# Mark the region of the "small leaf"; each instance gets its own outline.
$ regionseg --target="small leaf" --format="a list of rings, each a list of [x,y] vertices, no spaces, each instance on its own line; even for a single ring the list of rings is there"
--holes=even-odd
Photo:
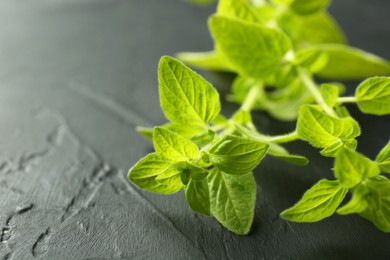
[[[210,197],[208,184],[207,179],[205,179],[198,181],[191,179],[185,187],[185,193],[186,199],[189,205],[193,211],[209,216],[210,216]]]
[[[183,162],[179,162],[172,165],[159,175],[156,177],[156,181],[160,182],[161,183],[165,183],[172,179],[180,179],[180,174],[182,173],[181,166]]]
[[[196,135],[191,138],[192,143],[193,142],[200,147],[204,146],[210,143],[214,140],[215,136],[215,132],[211,130],[208,131],[197,135]]]
[[[343,45],[330,44],[328,45],[316,46],[320,49],[327,53],[329,58],[327,65],[322,70],[317,73],[318,76],[329,79],[338,80],[352,80],[363,79],[374,76],[386,75],[390,74],[390,63],[387,61],[373,54],[358,49]]]
[[[243,103],[249,92],[249,91],[259,82],[254,79],[246,77],[241,76],[237,76],[234,80],[232,86],[232,94],[233,95],[229,96],[229,100],[232,101],[239,103]]]
[[[265,27],[233,18],[219,15],[215,15],[210,18],[209,23],[210,29],[217,44],[235,70],[241,75],[256,78],[262,78],[278,68],[284,61],[285,56],[292,48],[290,40],[285,34],[278,30]]]
[[[208,176],[210,195],[211,213],[224,227],[233,232],[240,235],[247,235],[253,222],[256,194],[256,184],[253,175],[249,173],[239,176],[226,174],[220,171],[215,167]]]
[[[335,20],[325,10],[308,16],[302,16],[292,12],[285,12],[284,14],[277,17],[279,26],[288,34],[293,41],[294,45],[298,49],[313,45],[334,43],[341,44],[345,44],[346,39],[342,31]]]
[[[306,105],[301,108],[297,124],[297,132],[302,139],[307,141],[314,146],[320,148],[324,148],[329,147],[340,141],[345,142],[351,141],[356,137],[360,135],[360,128],[356,121],[352,117],[344,118],[337,118],[327,115],[318,108],[310,105]]]
[[[160,127],[155,127],[153,135],[153,140],[154,146],[156,153],[173,162],[187,161],[198,157],[199,151],[198,147],[193,143],[189,140],[178,135],[170,131]]]
[[[219,3],[217,9],[217,14],[228,16],[244,20],[250,22],[258,23],[261,21],[260,17],[256,14],[256,10],[249,4],[247,0],[219,0]]]
[[[246,111],[240,110],[239,110],[232,116],[232,120],[238,124],[242,125],[251,124],[252,122],[252,118],[250,113]]]
[[[148,155],[142,159],[134,166],[129,170],[128,178],[134,183],[143,189],[153,192],[165,194],[169,194],[177,192],[184,186],[180,180],[180,179],[171,178],[163,182],[158,182],[155,177],[157,177],[171,167],[173,164],[165,160],[162,156],[153,153]]]
[[[288,87],[278,89],[273,92],[269,93],[265,93],[260,103],[261,107],[265,110],[272,116],[279,120],[284,121],[295,121],[298,116],[300,107],[304,104],[311,103],[313,100],[313,98],[302,83],[300,79],[296,79],[288,84]]]
[[[304,194],[302,198],[297,204],[281,213],[282,217],[288,220],[298,222],[313,222],[321,220],[332,215],[340,204],[344,198],[348,190],[340,185],[339,181],[332,181],[324,179],[316,184],[312,187]]]
[[[337,100],[339,96],[340,87],[330,84],[322,84],[320,88],[321,96],[322,94],[323,98],[328,106],[333,107],[337,104]]]
[[[161,106],[166,116],[170,121],[181,124],[206,124],[213,120],[219,113],[220,109],[219,96],[217,91],[203,78],[180,62],[170,57],[166,56],[161,58],[158,71],[158,75],[160,92],[160,98]]]
[[[326,147],[322,150],[321,150],[320,154],[327,157],[335,157],[339,149],[341,149],[344,145],[344,143],[340,140],[338,140],[330,146]]]
[[[390,77],[373,77],[375,78],[370,78],[361,83],[356,90],[356,101],[358,106],[361,111],[367,114],[382,115],[390,114]]]
[[[320,71],[323,67],[325,67],[328,61],[328,54],[316,48],[312,47],[311,48],[307,48],[299,50],[295,53],[295,60],[296,64],[302,67],[306,68],[311,72],[316,72]]]
[[[330,4],[330,0],[295,0],[291,2],[290,8],[296,12],[302,15],[309,15],[320,11],[326,8]]]
[[[186,163],[182,165],[181,169],[189,174],[192,180],[199,181],[207,177],[208,173],[208,171],[202,168],[197,166],[190,163]]]
[[[362,212],[367,209],[368,205],[367,200],[366,202],[365,197],[369,192],[369,190],[363,185],[358,185],[357,187],[353,189],[352,193],[353,195],[351,200],[346,204],[338,209],[337,212],[338,214],[345,215],[354,213],[358,213]]]
[[[372,179],[365,184],[369,187],[370,192],[368,196],[365,197],[368,204],[368,208],[364,211],[360,213],[361,216],[369,220],[376,225],[377,228],[385,232],[390,232],[390,181],[386,178],[382,176],[378,176]]]
[[[305,166],[309,161],[306,157],[298,155],[293,155],[289,153],[286,149],[279,145],[274,143],[270,143],[268,154],[270,155],[286,161],[293,164],[300,166]]]
[[[381,171],[388,173],[390,173],[390,140],[387,144],[380,152],[377,156],[376,161]]]
[[[209,156],[210,160],[216,167],[225,172],[229,174],[238,175],[245,174],[253,170],[260,162],[265,155],[268,148],[268,144],[241,137],[228,135],[223,138],[210,148],[209,152]]]
[[[366,178],[371,178],[377,176],[380,172],[376,164],[368,158],[357,152],[346,148],[343,148],[338,151],[335,161],[334,173],[336,177],[340,182],[340,183],[346,187],[351,188],[355,186],[359,183]]]
[[[327,13],[328,12],[322,11],[324,12],[318,12],[309,16],[299,17],[301,23],[300,30],[296,30],[297,32],[296,41],[303,42],[306,44],[313,44],[313,45],[329,43],[344,44],[346,43],[346,38],[344,34],[339,26],[332,16]]]

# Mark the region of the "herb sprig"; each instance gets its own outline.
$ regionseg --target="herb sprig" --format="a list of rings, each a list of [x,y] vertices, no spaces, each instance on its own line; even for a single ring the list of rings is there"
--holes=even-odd
[[[390,114],[390,77],[374,77],[364,80],[357,88],[354,96],[343,96],[344,88],[338,83],[316,84],[314,75],[334,80],[361,79],[372,76],[390,74],[390,66],[388,62],[374,55],[345,45],[345,37],[335,22],[326,11],[329,1],[323,0],[314,0],[309,3],[301,0],[248,1],[244,0],[219,0],[217,13],[209,19],[210,30],[215,41],[215,50],[207,53],[182,53],[177,56],[185,62],[202,68],[233,71],[239,74],[233,83],[231,100],[242,104],[230,119],[220,115],[220,104],[218,92],[210,83],[176,59],[166,56],[161,58],[158,70],[158,76],[161,106],[169,123],[153,128],[138,128],[139,132],[153,141],[155,151],[142,159],[129,171],[129,179],[144,190],[165,194],[171,194],[183,189],[188,203],[192,210],[204,215],[213,216],[230,231],[243,235],[249,232],[253,219],[256,194],[256,187],[252,171],[266,155],[273,156],[302,167],[308,163],[307,158],[289,153],[282,144],[300,139],[321,150],[321,155],[334,158],[334,180],[323,179],[308,190],[297,204],[281,213],[282,218],[298,222],[314,222],[330,216],[336,212],[343,215],[356,213],[369,220],[384,232],[390,232],[390,181],[383,173],[390,173],[390,141],[379,153],[376,159],[372,160],[356,151],[357,137],[361,134],[358,122],[350,115],[344,103],[355,103],[362,113],[377,115]],[[264,110],[277,119],[286,121],[297,120],[296,128],[293,132],[277,136],[265,135],[255,127],[250,113],[256,109]],[[353,198],[346,204],[339,207],[349,191]]]

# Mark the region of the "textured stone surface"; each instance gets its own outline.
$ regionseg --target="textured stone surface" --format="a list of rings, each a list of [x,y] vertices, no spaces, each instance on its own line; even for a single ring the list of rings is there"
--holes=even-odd
[[[322,177],[331,176],[331,161],[318,156],[317,152],[300,142],[288,146],[294,152],[306,154],[311,160],[311,164],[303,169],[267,157],[255,173],[258,189],[255,220],[251,233],[246,237],[237,236],[225,230],[214,220],[197,215],[189,209],[182,193],[168,196],[162,196],[141,191],[126,180],[127,170],[141,157],[153,148],[133,130],[136,125],[150,126],[165,122],[158,103],[156,71],[159,56],[186,50],[208,50],[213,46],[207,31],[206,17],[213,12],[214,7],[199,8],[177,0],[77,0],[37,1],[5,0],[0,3],[0,176],[0,256],[4,259],[28,259],[36,257],[51,259],[264,259],[355,259],[359,258],[386,259],[389,254],[390,237],[357,216],[335,216],[315,224],[296,224],[283,221],[277,214],[297,200],[307,188]],[[331,11],[344,27],[352,44],[390,59],[390,32],[388,11],[390,7],[389,1],[340,0],[334,2]],[[362,115],[353,110],[362,127],[359,150],[372,158],[390,137],[390,117],[374,117]],[[291,130],[295,125],[275,122],[265,115],[260,113],[254,116],[258,126],[266,132],[282,133]],[[232,76],[202,71],[223,93],[227,93]],[[228,114],[235,109],[235,105],[224,102],[224,113]]]

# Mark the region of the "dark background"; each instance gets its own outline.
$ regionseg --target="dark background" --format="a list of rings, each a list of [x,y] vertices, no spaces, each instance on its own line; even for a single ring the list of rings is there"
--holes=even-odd
[[[377,230],[371,223],[357,216],[333,216],[318,223],[300,224],[286,222],[277,215],[298,200],[307,188],[323,177],[333,178],[331,173],[332,161],[322,157],[305,143],[299,142],[287,146],[291,151],[304,154],[312,160],[309,166],[301,168],[267,157],[255,172],[258,191],[254,223],[249,236],[243,237],[230,233],[214,220],[194,214],[187,205],[183,193],[165,196],[145,192],[130,184],[126,178],[128,169],[140,158],[152,150],[151,144],[139,136],[134,129],[136,125],[151,126],[166,122],[159,107],[157,81],[157,65],[160,57],[182,51],[204,51],[213,48],[207,28],[207,18],[216,7],[199,8],[179,0],[2,0],[0,6],[0,257],[7,259],[29,259],[35,257],[55,259],[330,259],[388,259],[390,251],[390,236]],[[344,29],[352,45],[390,59],[390,0],[337,0],[329,9]],[[358,150],[373,158],[390,137],[390,117],[365,116],[352,109],[362,128]],[[276,134],[290,131],[295,125],[272,121],[267,115],[256,113],[254,117],[259,128],[265,132]],[[203,75],[215,85],[224,96],[229,90],[231,75],[201,71]],[[229,115],[237,106],[223,101],[223,113]]]

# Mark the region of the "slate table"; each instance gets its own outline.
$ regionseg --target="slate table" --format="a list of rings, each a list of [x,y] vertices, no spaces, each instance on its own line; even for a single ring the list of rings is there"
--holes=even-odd
[[[165,122],[159,106],[157,87],[157,64],[160,56],[186,50],[201,51],[213,48],[205,22],[216,6],[201,8],[176,0],[37,0],[33,1],[3,0],[0,4],[0,223],[1,232],[0,255],[3,259],[29,259],[33,258],[58,259],[390,259],[390,236],[379,231],[371,224],[358,216],[335,216],[315,224],[295,224],[284,221],[277,215],[299,199],[305,190],[322,177],[331,177],[332,161],[319,157],[317,151],[302,142],[289,145],[289,150],[309,156],[310,165],[302,169],[268,157],[255,172],[258,191],[254,224],[249,236],[241,237],[228,232],[214,220],[200,216],[189,210],[182,192],[166,197],[142,191],[126,180],[127,170],[140,158],[152,150],[151,144],[139,136],[134,129],[136,125],[150,126]],[[385,0],[340,0],[334,2],[330,10],[346,31],[351,44],[390,59],[390,2]],[[363,135],[359,139],[359,150],[372,158],[390,137],[390,118],[366,116],[352,109],[353,113],[361,124]],[[259,128],[266,132],[284,133],[294,128],[294,124],[275,122],[263,113],[256,113],[254,117]],[[228,93],[232,75],[201,71],[201,73],[219,89],[223,96]],[[223,113],[229,115],[237,106],[223,101]]]

